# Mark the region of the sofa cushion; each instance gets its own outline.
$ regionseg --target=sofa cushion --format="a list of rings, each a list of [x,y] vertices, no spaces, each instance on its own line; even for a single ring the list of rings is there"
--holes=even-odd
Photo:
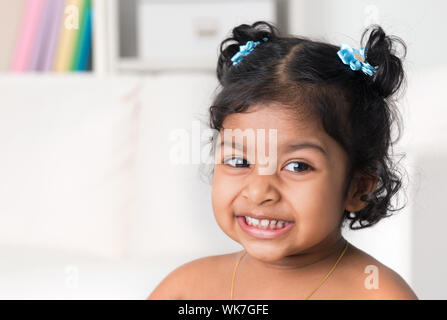
[[[133,183],[133,162],[135,150],[135,125],[138,109],[137,96],[140,78],[126,77],[97,78],[91,75],[75,74],[55,76],[28,75],[1,75],[0,80],[0,198],[0,244],[14,244],[65,249],[112,257],[123,255],[125,251]]]

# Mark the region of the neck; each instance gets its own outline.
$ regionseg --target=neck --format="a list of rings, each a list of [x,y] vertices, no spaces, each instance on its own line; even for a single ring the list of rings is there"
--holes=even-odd
[[[294,271],[299,269],[303,269],[307,267],[325,266],[329,263],[334,264],[336,260],[343,250],[347,242],[341,235],[340,232],[338,232],[329,236],[319,243],[298,253],[285,256],[279,260],[273,261],[262,261],[252,257],[248,253],[245,258],[246,263],[252,267],[264,269],[275,269],[279,271]]]

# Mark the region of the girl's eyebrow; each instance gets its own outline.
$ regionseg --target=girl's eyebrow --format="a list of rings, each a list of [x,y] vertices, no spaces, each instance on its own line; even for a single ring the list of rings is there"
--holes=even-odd
[[[286,153],[301,149],[307,148],[311,148],[320,152],[326,157],[328,157],[328,153],[327,152],[324,148],[317,144],[315,144],[311,142],[303,142],[299,143],[287,145],[285,148],[285,151]]]
[[[305,142],[290,144],[284,147],[285,151],[283,152],[288,153],[293,152],[293,151],[301,149],[310,148],[318,151],[324,155],[325,157],[329,157],[327,152],[324,148],[317,144],[310,142],[305,141]],[[220,145],[222,146],[224,145],[228,145],[239,150],[244,151],[244,147],[242,146],[238,143],[234,141],[231,141],[223,140]]]

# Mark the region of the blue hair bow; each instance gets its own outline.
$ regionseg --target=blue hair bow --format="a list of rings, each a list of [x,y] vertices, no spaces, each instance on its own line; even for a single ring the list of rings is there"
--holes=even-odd
[[[345,64],[349,65],[352,70],[357,70],[361,69],[366,75],[372,76],[377,70],[367,62],[365,55],[364,48],[358,49],[354,49],[348,45],[342,44],[339,51],[337,53],[340,58],[343,62]]]
[[[253,42],[255,41],[250,40],[244,45],[239,46],[239,52],[236,53],[231,59],[234,65],[238,63],[243,60],[243,57],[246,56],[251,53],[256,46],[261,43],[259,41]],[[264,42],[268,41],[268,39],[269,38],[265,37],[263,39]]]

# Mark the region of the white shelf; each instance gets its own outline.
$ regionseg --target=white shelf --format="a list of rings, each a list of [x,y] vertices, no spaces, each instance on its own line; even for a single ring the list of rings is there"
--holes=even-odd
[[[235,24],[244,21],[265,20],[274,22],[276,13],[275,0],[251,0],[235,1],[213,0],[199,1],[195,0],[173,1],[147,0],[92,0],[94,8],[93,43],[93,73],[97,74],[130,73],[141,73],[169,71],[185,71],[214,72],[217,65],[219,39],[223,39]],[[202,39],[197,30],[206,27],[202,26],[204,18],[215,21],[215,26],[217,34],[213,34],[214,38],[210,41],[211,34]],[[190,45],[192,49],[175,55],[172,50],[178,49],[166,36],[173,38],[173,34],[179,37],[178,42],[184,41],[181,48]],[[146,19],[142,18],[144,8],[147,17],[163,11],[163,16],[153,21],[153,25]],[[233,9],[251,7],[250,14],[243,10],[237,15],[229,16],[220,11],[231,12]],[[165,35],[153,31],[153,26],[165,31]],[[211,8],[222,8],[217,15]],[[150,58],[145,56],[140,52],[147,53]],[[216,48],[210,50],[215,42]],[[151,39],[143,43],[147,37]],[[167,55],[162,51],[167,49]],[[209,54],[202,54],[205,50]],[[197,27],[198,21],[202,23]],[[179,21],[177,26],[174,21]],[[125,56],[120,56],[124,52]]]
[[[218,60],[213,61],[209,61],[205,64],[203,60],[187,61],[183,62],[176,62],[176,64],[169,63],[169,61],[152,61],[147,59],[131,58],[119,58],[116,63],[116,71],[121,72],[151,72],[174,71],[191,71],[210,72],[214,71],[207,66]]]
[[[114,73],[117,59],[119,57],[118,42],[119,31],[118,26],[118,0],[92,0],[93,12],[93,27],[92,44],[93,52],[92,63],[93,73],[98,74]]]

